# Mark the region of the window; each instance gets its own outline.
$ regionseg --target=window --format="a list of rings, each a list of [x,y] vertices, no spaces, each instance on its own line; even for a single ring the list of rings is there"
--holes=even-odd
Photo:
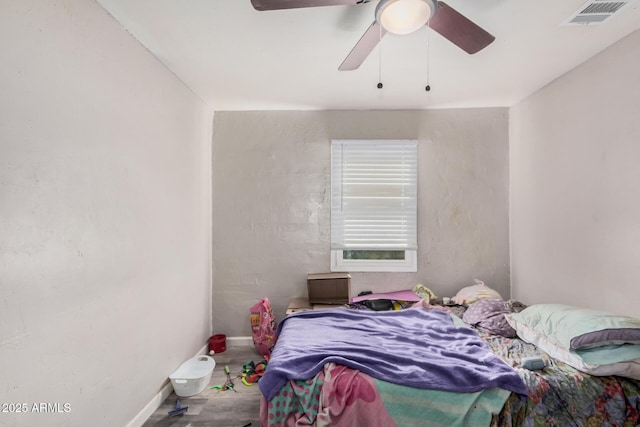
[[[333,140],[331,148],[331,271],[417,271],[417,140]]]

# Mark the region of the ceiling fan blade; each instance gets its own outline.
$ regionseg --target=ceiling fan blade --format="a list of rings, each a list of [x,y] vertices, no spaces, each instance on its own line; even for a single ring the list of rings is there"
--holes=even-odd
[[[341,71],[348,71],[357,69],[364,61],[379,42],[382,37],[388,32],[376,22],[373,22],[344,60],[338,69]]]
[[[469,54],[474,54],[486,47],[494,41],[495,37],[443,2],[439,1],[437,10],[427,25],[434,30]]]
[[[261,11],[285,9],[302,8],[339,5],[355,5],[369,2],[371,0],[294,0],[250,0],[255,10]]]

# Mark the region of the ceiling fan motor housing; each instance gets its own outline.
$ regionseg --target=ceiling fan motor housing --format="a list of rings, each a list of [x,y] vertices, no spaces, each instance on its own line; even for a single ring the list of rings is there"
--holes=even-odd
[[[377,22],[389,32],[397,34],[408,34],[417,30],[426,24],[435,13],[437,7],[434,0],[381,0],[377,6],[375,12],[375,18]]]

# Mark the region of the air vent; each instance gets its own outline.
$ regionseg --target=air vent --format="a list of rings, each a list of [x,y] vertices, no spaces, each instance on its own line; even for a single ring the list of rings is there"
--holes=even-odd
[[[630,0],[617,1],[603,0],[588,0],[582,7],[563,23],[563,25],[584,25],[601,24],[627,4]]]

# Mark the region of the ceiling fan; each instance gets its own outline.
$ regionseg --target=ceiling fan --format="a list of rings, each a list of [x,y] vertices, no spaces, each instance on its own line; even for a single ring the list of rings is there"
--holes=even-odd
[[[481,50],[494,41],[496,38],[442,1],[430,0],[380,0],[375,11],[375,19],[339,67],[340,71],[354,70],[359,67],[387,32],[398,34],[408,34],[427,24],[431,28],[469,54],[473,54]],[[259,11],[341,5],[356,5],[368,3],[372,0],[251,0],[253,7]]]

